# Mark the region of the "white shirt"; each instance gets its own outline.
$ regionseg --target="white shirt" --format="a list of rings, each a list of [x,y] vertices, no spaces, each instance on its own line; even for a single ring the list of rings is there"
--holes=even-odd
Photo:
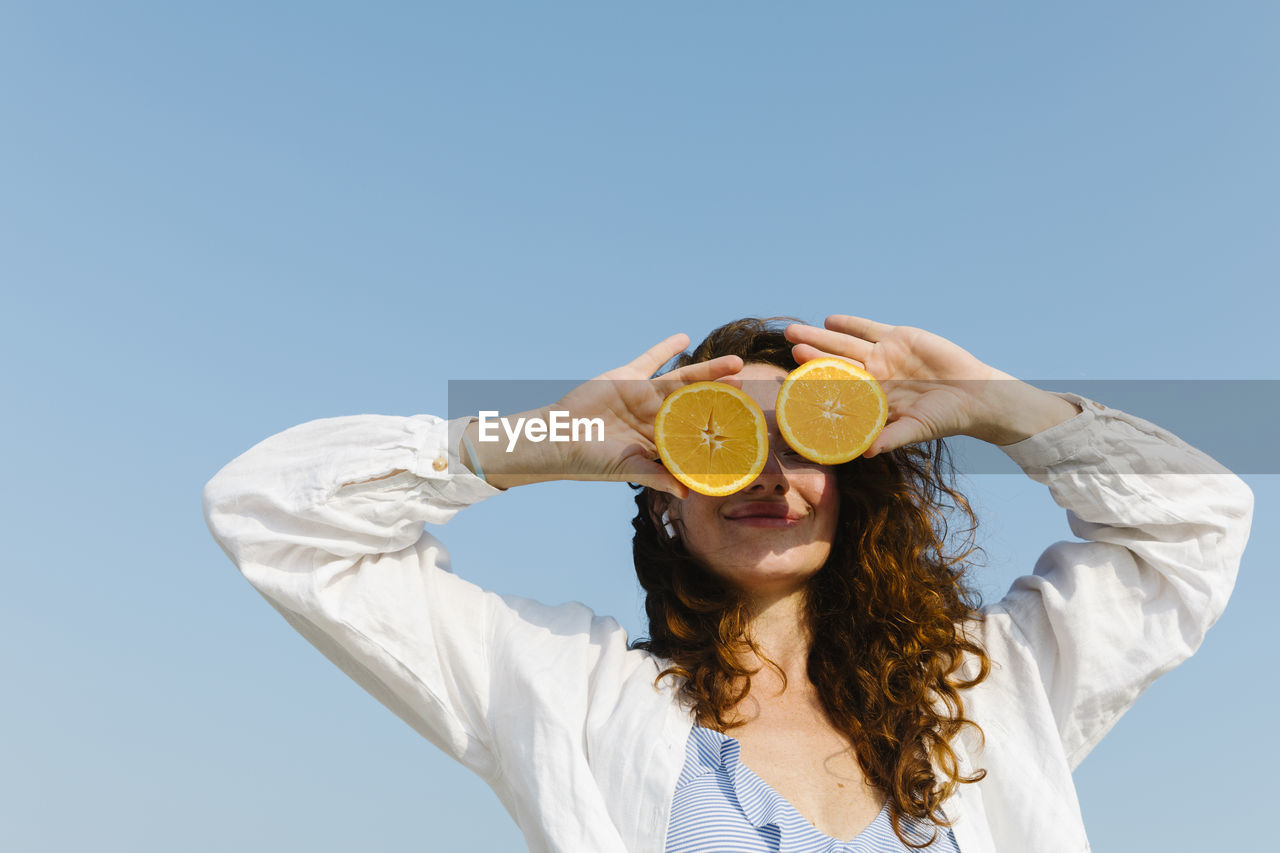
[[[445,548],[423,525],[442,524],[471,503],[499,493],[459,465],[449,423],[429,415],[406,417],[363,415],[311,421],[268,438],[226,466],[204,488],[204,508],[211,532],[242,573],[305,638],[418,732],[486,780],[520,827],[532,851],[663,853],[671,803],[693,721],[669,678],[653,686],[663,662],[629,646],[621,625],[576,603],[552,607],[483,590],[452,573]],[[964,853],[1078,853],[1089,849],[1071,772],[1153,680],[1192,654],[1225,607],[1248,534],[1253,496],[1246,485],[1212,460],[1151,423],[1065,393],[1083,413],[1003,450],[1067,509],[1071,531],[1083,540],[1052,544],[1001,601],[987,607],[977,636],[995,665],[984,683],[963,693],[966,715],[985,731],[985,749],[969,727],[953,744],[963,775],[984,767],[985,781],[962,785],[944,807]]]

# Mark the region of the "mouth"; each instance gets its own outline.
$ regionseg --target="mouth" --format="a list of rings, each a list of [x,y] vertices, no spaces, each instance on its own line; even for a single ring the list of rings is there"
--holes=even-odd
[[[803,519],[803,515],[790,509],[786,504],[767,502],[752,502],[735,507],[725,514],[726,519],[737,524],[753,527],[783,528],[799,524]]]

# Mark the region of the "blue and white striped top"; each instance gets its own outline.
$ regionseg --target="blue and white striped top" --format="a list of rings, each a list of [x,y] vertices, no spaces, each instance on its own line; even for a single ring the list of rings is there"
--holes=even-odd
[[[908,850],[895,835],[890,821],[888,802],[870,825],[850,841],[840,841],[820,832],[792,806],[739,760],[740,745],[736,739],[710,729],[694,725],[688,741],[685,764],[676,786],[666,847],[667,853],[901,853]],[[960,853],[951,831],[904,815],[901,821],[905,835],[915,843],[927,841],[936,829],[939,835],[930,846],[919,848],[934,853]]]

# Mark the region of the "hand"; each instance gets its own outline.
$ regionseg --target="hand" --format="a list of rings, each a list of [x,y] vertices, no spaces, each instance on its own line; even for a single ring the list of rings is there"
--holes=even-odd
[[[1074,405],[990,367],[954,343],[919,328],[883,324],[868,319],[844,315],[828,316],[824,329],[798,324],[787,327],[786,336],[794,344],[793,355],[799,363],[826,356],[842,357],[865,368],[881,383],[889,403],[888,424],[863,456],[869,457],[915,443],[953,435],[968,435],[999,445],[1013,444],[1079,413]]]
[[[653,379],[653,374],[670,359],[684,350],[690,339],[681,333],[664,340],[629,363],[581,384],[552,405],[516,416],[546,418],[551,410],[567,412],[569,418],[600,419],[603,423],[603,441],[575,441],[562,443],[518,441],[511,454],[491,442],[482,446],[475,444],[477,424],[470,425],[472,444],[482,456],[481,463],[487,480],[498,488],[557,479],[627,481],[647,486],[684,498],[689,490],[672,476],[657,459],[653,425],[658,410],[668,393],[696,381],[721,380],[738,385],[731,377],[743,367],[741,357],[727,356],[687,366]]]

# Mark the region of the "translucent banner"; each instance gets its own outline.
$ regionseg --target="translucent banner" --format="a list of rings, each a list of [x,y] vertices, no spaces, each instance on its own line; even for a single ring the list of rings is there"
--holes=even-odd
[[[1026,380],[1029,385],[1051,392],[1070,392],[1142,419],[1174,434],[1238,474],[1280,474],[1280,445],[1275,436],[1275,424],[1280,423],[1280,380]],[[604,400],[627,401],[652,414],[670,388],[657,381],[499,380],[451,380],[448,389],[448,417],[482,419],[482,439],[515,453],[522,442],[541,443],[605,442],[634,438],[625,428],[609,427],[591,407]],[[964,435],[946,438],[957,471],[966,474],[1020,473],[1018,468],[998,447]],[[782,446],[773,411],[780,381],[742,381],[742,389],[759,402],[774,446]],[[890,382],[884,386],[889,399],[891,421],[895,418],[898,394]],[[576,400],[592,401],[590,406],[555,405],[572,391]],[[962,393],[983,390],[996,399],[1007,395],[956,383]],[[713,418],[707,425],[708,442],[719,436]],[[1155,462],[1144,473],[1164,473]]]

